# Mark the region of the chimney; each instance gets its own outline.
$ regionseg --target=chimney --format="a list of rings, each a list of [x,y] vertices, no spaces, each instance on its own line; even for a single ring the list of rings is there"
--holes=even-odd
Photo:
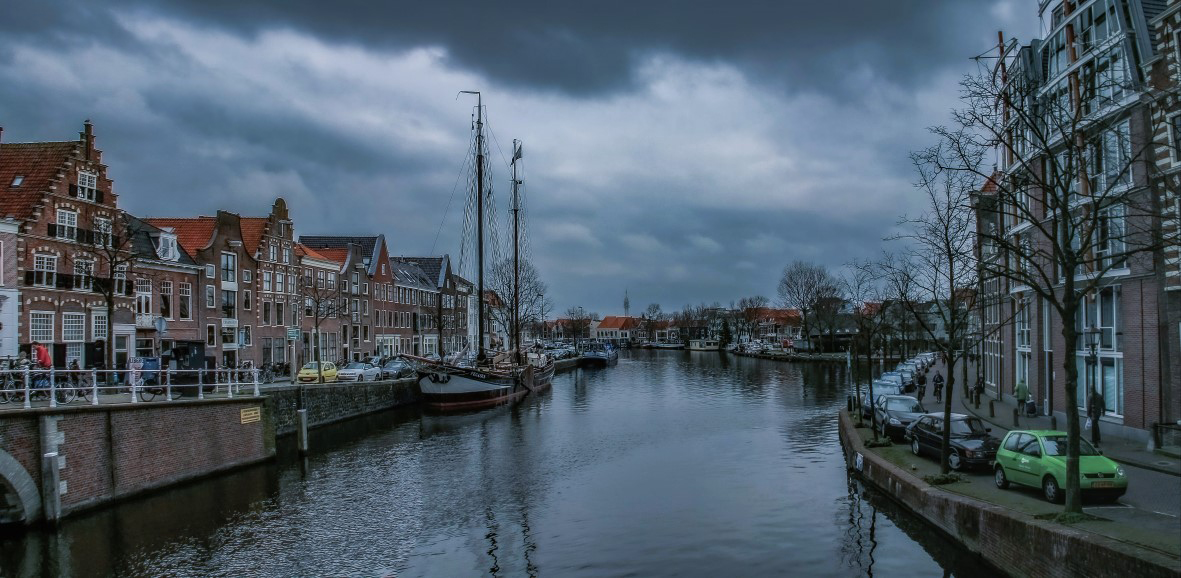
[[[82,137],[84,145],[84,155],[86,160],[92,160],[93,142],[93,126],[89,118],[84,121],[84,131],[80,136]]]

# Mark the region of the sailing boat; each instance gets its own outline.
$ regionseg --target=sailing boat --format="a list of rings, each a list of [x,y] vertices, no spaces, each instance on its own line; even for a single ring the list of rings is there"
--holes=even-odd
[[[537,392],[551,386],[555,362],[542,352],[521,352],[519,322],[519,242],[520,210],[518,162],[521,158],[520,142],[514,142],[513,168],[513,250],[514,292],[512,304],[512,349],[490,356],[483,344],[486,326],[484,301],[485,213],[485,175],[488,174],[486,144],[483,132],[484,116],[480,92],[462,91],[477,96],[476,120],[473,126],[475,133],[473,194],[475,195],[476,217],[478,327],[475,363],[470,366],[412,356],[405,356],[417,362],[416,371],[424,403],[428,408],[440,410],[462,410],[493,406],[518,400],[531,392]]]

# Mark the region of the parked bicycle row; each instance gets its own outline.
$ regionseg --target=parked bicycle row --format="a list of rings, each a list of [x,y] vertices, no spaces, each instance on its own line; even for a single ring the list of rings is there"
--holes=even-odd
[[[99,404],[101,395],[114,402],[122,402],[119,397],[126,396],[126,401],[133,403],[141,401],[172,400],[182,397],[202,398],[208,395],[223,394],[230,397],[241,394],[244,387],[251,395],[259,395],[258,387],[261,383],[262,370],[230,368],[215,370],[144,370],[133,365],[131,369],[121,370],[34,368],[11,369],[0,372],[0,405],[14,403],[29,408],[35,401],[48,401],[51,407],[72,403],[80,398],[89,404]]]

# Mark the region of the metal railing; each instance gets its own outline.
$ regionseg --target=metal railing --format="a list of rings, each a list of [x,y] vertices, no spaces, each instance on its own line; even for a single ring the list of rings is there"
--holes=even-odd
[[[174,401],[194,390],[197,400],[210,396],[231,398],[241,394],[244,387],[253,398],[260,396],[260,370],[256,368],[224,368],[199,370],[155,369],[150,370],[136,369],[108,370],[86,369],[42,369],[23,368],[0,371],[0,408],[8,404],[21,404],[24,409],[32,409],[34,401],[48,401],[48,407],[71,404],[80,399],[91,406],[103,403],[135,403],[156,401]]]

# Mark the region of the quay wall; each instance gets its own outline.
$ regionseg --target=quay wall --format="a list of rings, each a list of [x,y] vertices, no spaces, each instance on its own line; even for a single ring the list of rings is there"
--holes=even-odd
[[[266,410],[275,428],[275,435],[279,436],[293,434],[297,431],[299,400],[301,389],[304,396],[304,406],[307,410],[309,429],[372,413],[419,402],[421,395],[415,379],[400,379],[402,380],[355,383],[331,383],[269,387],[265,390]]]
[[[849,468],[862,478],[993,566],[1017,576],[1072,577],[1094,575],[1096,568],[1103,568],[1106,575],[1148,577],[1177,577],[1181,572],[1181,562],[1159,553],[1119,542],[1112,539],[1035,518],[1026,514],[941,490],[930,485],[864,447],[860,436],[844,411],[839,414],[839,434]]]
[[[261,411],[262,398],[246,398],[47,408],[0,414],[0,522],[30,524],[46,519],[50,521],[121,498],[268,459],[275,453],[273,429]],[[45,469],[50,462],[56,464],[56,472]],[[47,461],[46,454],[56,454],[55,462]]]

